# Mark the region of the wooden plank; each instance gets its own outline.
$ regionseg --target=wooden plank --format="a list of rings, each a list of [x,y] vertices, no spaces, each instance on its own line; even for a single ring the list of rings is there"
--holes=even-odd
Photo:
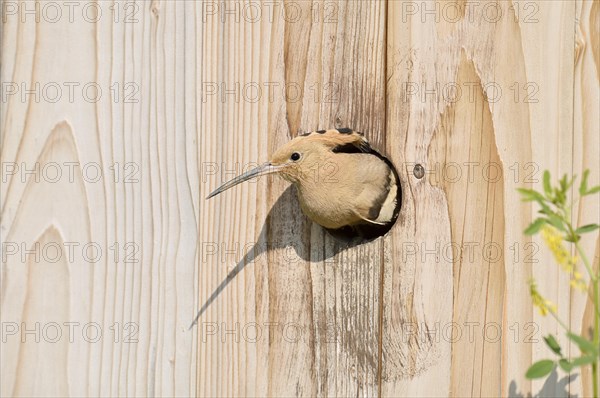
[[[574,51],[573,55],[574,65],[573,138],[573,172],[581,176],[584,170],[590,169],[590,186],[600,185],[600,167],[598,163],[600,156],[600,106],[600,35],[599,27],[600,19],[600,4],[596,1],[577,1],[575,7],[575,18],[576,22]],[[587,300],[581,294],[573,293],[570,301],[571,327],[583,334],[593,325],[593,309],[591,300]],[[600,223],[600,199],[596,196],[583,198],[579,206],[574,208],[572,214],[573,219],[579,226],[591,223]],[[597,272],[600,265],[600,236],[588,233],[580,243]],[[593,396],[591,368],[589,366],[583,369],[579,383],[571,383],[570,393],[582,396]],[[571,352],[577,355],[578,351],[576,347],[571,347]]]
[[[526,282],[532,273],[530,259],[543,264],[552,263],[550,253],[541,251],[539,238],[531,242],[521,234],[535,210],[520,202],[515,188],[529,184],[541,185],[541,170],[548,168],[557,173],[570,172],[572,157],[572,131],[569,98],[574,97],[570,85],[573,80],[570,23],[573,19],[574,2],[486,2],[469,6],[436,2],[427,6],[411,2],[390,2],[389,20],[404,23],[388,24],[388,77],[391,87],[388,124],[404,134],[397,141],[414,161],[422,162],[434,178],[442,178],[443,195],[439,203],[447,203],[452,231],[452,244],[465,244],[465,237],[480,246],[490,239],[504,250],[498,261],[505,271],[500,271],[480,260],[475,262],[478,268],[469,267],[464,255],[454,259],[454,320],[463,331],[462,338],[452,342],[452,364],[450,390],[444,392],[443,381],[436,395],[489,395],[525,394],[543,389],[547,394],[565,394],[563,382],[552,384],[532,383],[524,379],[525,370],[533,360],[545,355],[540,333],[557,332],[556,322],[532,314]],[[553,301],[558,302],[563,315],[569,316],[568,279],[555,268],[535,268],[533,273]],[[478,170],[473,168],[475,180],[464,186],[464,182],[443,175],[451,161],[458,164],[458,172],[466,178],[471,169],[463,163],[471,159],[485,163],[500,162],[503,179],[494,184],[476,179]],[[501,320],[502,338],[499,342],[491,342],[479,333],[473,345],[466,341],[470,321],[480,322],[478,333]],[[424,381],[413,378],[408,381],[391,383],[383,390],[385,395],[423,394]],[[465,104],[463,96],[456,102],[456,84],[462,91],[462,96],[474,94]],[[537,46],[541,41],[562,43],[559,47]],[[485,225],[478,224],[468,216],[472,210]],[[489,87],[501,89],[503,94],[495,97]],[[481,286],[489,271],[491,284]],[[445,381],[446,374],[440,370],[436,375]],[[500,8],[500,13],[483,13]],[[418,184],[412,176],[408,183]],[[486,87],[484,97],[479,86]],[[482,369],[483,362],[492,369]]]
[[[384,276],[384,297],[381,390],[381,396],[446,396],[450,394],[451,342],[443,336],[443,330],[451,327],[453,295],[452,256],[442,256],[441,249],[451,246],[451,231],[447,200],[442,189],[430,185],[426,179],[419,179],[413,170],[418,163],[427,170],[431,169],[427,153],[442,109],[439,103],[423,101],[418,97],[408,95],[409,81],[420,87],[427,84],[430,90],[437,80],[444,82],[451,77],[441,78],[436,74],[438,62],[445,64],[453,54],[445,52],[443,58],[436,47],[436,23],[421,23],[420,18],[406,14],[404,2],[389,2],[388,8],[387,55],[387,130],[391,132],[388,146],[396,163],[400,165],[403,185],[403,206],[399,227],[392,231],[391,262],[387,267]]]
[[[346,251],[319,227],[311,224],[300,211],[295,193],[286,182],[262,179],[216,197],[201,208],[200,240],[219,252],[202,258],[200,264],[201,302],[209,303],[199,320],[199,341],[198,394],[203,396],[232,395],[312,396],[317,395],[376,395],[379,364],[379,327],[381,263],[381,243],[377,242]],[[384,48],[378,44],[384,41],[385,4],[377,2],[320,2],[289,2],[283,11],[282,3],[261,7],[262,17],[256,23],[236,22],[235,13],[221,21],[222,14],[211,15],[204,26],[204,54],[225,67],[208,67],[202,81],[210,87],[240,88],[240,101],[232,93],[224,99],[220,94],[208,96],[202,111],[201,158],[228,167],[266,161],[271,152],[301,131],[349,126],[364,132],[377,148],[385,143],[385,110]],[[264,93],[256,103],[243,95],[243,88],[255,83]],[[209,177],[201,192],[204,196],[227,177],[221,174]],[[224,248],[240,247],[223,262],[218,259]],[[262,333],[257,341],[244,337],[245,329]],[[267,83],[275,88],[272,100],[267,95]]]
[[[37,243],[61,249],[61,258],[55,262],[51,251],[26,254],[20,250],[2,261],[2,322],[17,324],[18,332],[2,345],[3,395],[74,395],[186,395],[193,394],[195,373],[193,358],[194,335],[186,330],[195,308],[194,278],[197,229],[198,169],[195,146],[195,92],[188,88],[196,60],[193,53],[186,53],[184,45],[194,41],[193,25],[183,25],[185,12],[193,9],[195,4],[182,2],[114,4],[105,2],[89,5],[90,13],[85,19],[78,8],[70,21],[67,8],[60,9],[63,17],[53,21],[42,15],[38,24],[32,14],[19,24],[20,14],[7,16],[3,25],[2,80],[35,91],[22,100],[21,93],[9,96],[2,108],[2,163],[19,165],[19,171],[2,184],[2,242],[15,243],[29,250]],[[37,162],[40,174],[25,175],[22,168],[33,169]],[[33,9],[34,3],[20,2],[13,5]],[[60,88],[59,95],[45,89],[49,85]],[[54,328],[61,334],[58,343],[53,342]],[[95,18],[93,11],[99,8],[104,17]]]
[[[254,83],[263,93],[267,87],[263,83],[271,81],[270,56],[260,56],[250,49],[260,44],[268,55],[272,50],[277,58],[278,39],[265,18],[255,24],[241,23],[239,9],[222,21],[222,9],[198,7],[195,15],[201,40],[198,44],[199,59],[206,60],[206,67],[199,71],[198,88],[201,98],[199,109],[200,126],[198,134],[201,182],[199,189],[201,200],[200,204],[199,253],[198,260],[199,306],[204,309],[196,327],[198,335],[196,396],[231,396],[250,395],[263,396],[267,394],[268,345],[271,339],[271,327],[263,323],[260,315],[268,311],[268,288],[266,251],[266,237],[260,232],[268,210],[266,200],[259,201],[256,190],[264,187],[264,179],[243,186],[251,192],[247,195],[241,190],[232,191],[211,201],[204,200],[210,191],[223,181],[248,170],[267,157],[268,138],[261,132],[268,130],[270,119],[269,107],[260,107],[241,93],[245,83]],[[261,101],[266,101],[266,94],[261,94]],[[281,328],[272,329],[279,333]]]
[[[564,174],[572,174],[573,150],[573,79],[574,35],[573,24],[575,8],[575,2],[562,2],[554,4],[546,2],[539,2],[527,12],[534,18],[530,23],[520,23],[521,40],[528,84],[532,94],[523,99],[523,106],[529,107],[532,150],[532,155],[528,165],[532,178],[516,179],[521,186],[530,184],[537,190],[543,190],[542,175],[543,170],[548,169],[555,179]],[[545,297],[557,304],[561,318],[566,320],[571,316],[569,303],[574,293],[570,289],[568,276],[559,269],[551,253],[539,235],[531,240],[536,252],[522,251],[533,255],[531,259],[532,275]],[[550,357],[549,352],[541,337],[553,333],[564,346],[568,345],[564,333],[555,320],[550,317],[542,317],[536,309],[532,315],[530,323],[526,323],[528,330],[521,329],[522,345],[530,343],[532,348],[531,362]],[[552,396],[566,396],[575,389],[580,381],[575,378],[571,384],[562,371],[546,380],[542,379],[531,381],[531,393]],[[534,45],[535,41],[553,42],[558,45],[539,48]],[[510,385],[520,393],[528,391],[517,382]],[[539,209],[534,204],[531,211],[535,212]],[[555,29],[546,29],[550,24]],[[525,160],[520,163],[526,165]],[[529,165],[536,165],[534,169]]]
[[[444,252],[452,253],[454,261],[454,296],[453,321],[456,326],[453,340],[451,396],[499,396],[501,389],[501,379],[502,347],[500,343],[502,336],[503,295],[505,290],[504,257],[504,176],[495,141],[490,109],[472,61],[468,61],[463,51],[458,69],[456,83],[458,87],[464,87],[468,84],[475,83],[473,96],[457,96],[456,101],[445,110],[429,149],[428,160],[437,169],[430,179],[430,183],[443,189],[448,201],[452,232],[452,248]]]

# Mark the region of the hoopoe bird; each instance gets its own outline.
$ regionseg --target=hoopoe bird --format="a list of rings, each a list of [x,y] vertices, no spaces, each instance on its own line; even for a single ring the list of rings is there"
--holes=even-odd
[[[211,198],[247,180],[269,174],[276,174],[295,185],[300,205],[304,214],[314,222],[320,225],[336,238],[349,240],[357,237],[370,240],[387,233],[395,222],[400,210],[402,197],[399,176],[391,161],[373,149],[361,133],[346,128],[315,131],[298,136],[276,151],[269,161],[225,183],[210,194],[207,199]]]

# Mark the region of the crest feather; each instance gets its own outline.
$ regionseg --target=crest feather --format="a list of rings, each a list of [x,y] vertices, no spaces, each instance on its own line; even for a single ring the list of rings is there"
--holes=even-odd
[[[309,140],[315,140],[329,148],[335,152],[348,152],[348,148],[354,147],[357,152],[371,152],[371,146],[361,133],[348,128],[337,129],[321,130],[310,133],[304,137]]]

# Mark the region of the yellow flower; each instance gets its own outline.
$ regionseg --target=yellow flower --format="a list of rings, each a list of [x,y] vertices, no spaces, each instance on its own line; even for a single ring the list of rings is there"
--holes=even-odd
[[[588,288],[586,281],[583,279],[583,275],[579,272],[578,271],[574,271],[571,278],[570,283],[571,286],[581,291],[585,292]]]
[[[578,259],[576,256],[572,256],[563,244],[564,237],[559,233],[557,229],[548,225],[544,225],[541,232],[543,239],[553,254],[555,259],[564,271],[570,274],[570,285],[579,290],[584,291],[587,289],[587,285],[581,274],[576,269]]]
[[[549,312],[556,314],[557,310],[557,306],[549,300],[544,299],[541,295],[537,289],[537,285],[533,279],[529,279],[530,290],[530,294],[532,298],[533,304],[539,311],[542,316],[546,316]]]
[[[567,272],[572,272],[572,267],[574,263],[575,258],[571,256],[563,244],[563,236],[559,233],[557,229],[548,225],[544,225],[542,229],[542,236],[547,245],[553,254],[558,264],[562,266]]]

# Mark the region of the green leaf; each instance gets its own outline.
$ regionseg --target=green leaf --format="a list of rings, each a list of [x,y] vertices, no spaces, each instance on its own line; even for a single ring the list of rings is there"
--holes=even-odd
[[[553,226],[559,230],[564,232],[566,231],[561,218],[554,213],[550,214],[548,214],[548,222]]]
[[[542,201],[540,201],[538,202],[542,209],[541,211],[540,209],[540,213],[545,214],[554,214],[554,213],[546,203]]]
[[[529,379],[534,379],[543,377],[551,373],[555,366],[555,362],[551,360],[542,360],[533,364],[527,371],[525,376]]]
[[[517,191],[524,195],[533,195],[537,193],[535,190],[526,188],[517,188]]]
[[[567,189],[567,174],[564,174],[562,178],[559,181],[560,187],[562,192],[565,192]]]
[[[538,232],[543,225],[547,223],[547,220],[543,218],[538,218],[533,222],[524,230],[524,234],[527,235],[533,235]]]
[[[555,190],[555,197],[553,201],[557,206],[564,205],[566,201],[566,196],[564,192],[560,190]]]
[[[576,234],[580,234],[590,232],[600,228],[600,225],[596,224],[589,224],[578,228],[574,231]]]
[[[588,169],[584,171],[582,179],[580,185],[579,190],[579,194],[582,196],[584,196],[587,191],[587,182],[589,174],[589,169]]]
[[[593,363],[597,361],[595,355],[585,355],[574,359],[571,363],[573,367],[575,367],[587,365]]]
[[[599,185],[589,189],[586,193],[586,195],[589,195],[594,194],[600,192],[600,185]]]
[[[569,332],[567,335],[569,339],[576,343],[582,353],[596,353],[598,352],[598,348],[594,345],[594,343],[588,340],[583,337],[573,333]]]
[[[545,201],[545,198],[538,192],[532,189],[521,188],[517,188],[517,191],[520,192],[524,201],[533,201],[533,200],[537,201],[541,203],[541,202]]]
[[[568,373],[570,373],[573,368],[573,366],[567,359],[563,358],[561,359],[560,359],[558,363],[562,370],[563,370]]]
[[[549,348],[556,354],[558,355],[562,355],[561,352],[561,348],[559,344],[556,340],[554,336],[551,334],[543,338]]]
[[[565,237],[565,241],[569,242],[576,243],[580,240],[580,236],[578,235],[574,235],[574,237],[570,235],[568,235]]]
[[[543,176],[543,182],[544,190],[546,194],[547,197],[550,197],[552,190],[550,180],[550,172],[547,170],[545,170]]]

